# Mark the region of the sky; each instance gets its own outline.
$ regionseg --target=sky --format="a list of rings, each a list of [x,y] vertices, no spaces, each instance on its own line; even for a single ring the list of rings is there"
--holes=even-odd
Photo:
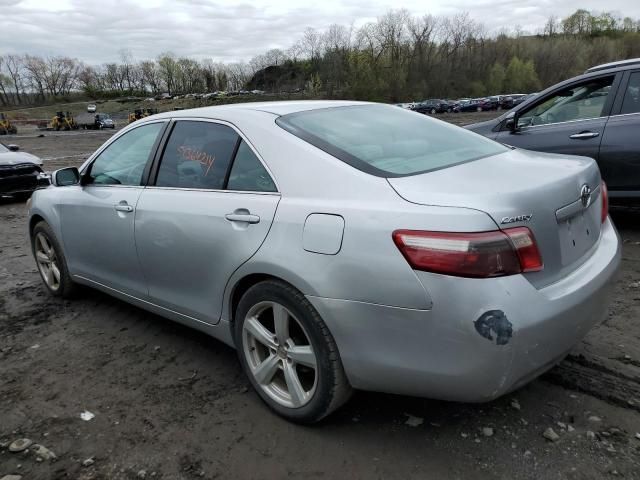
[[[404,8],[413,14],[450,15],[467,11],[475,21],[483,23],[488,33],[518,27],[533,34],[540,30],[549,16],[565,17],[580,7],[597,13],[603,9],[640,20],[640,0],[582,0],[578,1],[540,0],[314,0],[254,0],[250,2],[228,0],[0,0],[0,54],[9,53],[70,56],[94,64],[117,61],[121,50],[129,50],[136,60],[151,59],[166,51],[198,59],[207,58],[223,62],[246,61],[271,48],[285,49],[292,45],[309,26],[321,31],[333,23],[359,26],[375,19],[393,8]]]

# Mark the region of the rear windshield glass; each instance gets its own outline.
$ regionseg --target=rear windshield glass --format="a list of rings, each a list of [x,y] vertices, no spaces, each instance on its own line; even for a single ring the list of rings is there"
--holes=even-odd
[[[394,106],[380,105],[358,105],[311,110],[278,117],[277,124],[286,130],[313,145],[360,170],[380,177],[401,177],[431,171],[505,152],[507,148],[498,143],[463,129],[429,117]]]

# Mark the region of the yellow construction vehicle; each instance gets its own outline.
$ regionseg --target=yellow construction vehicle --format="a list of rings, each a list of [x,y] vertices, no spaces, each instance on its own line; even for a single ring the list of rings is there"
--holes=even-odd
[[[128,114],[128,123],[132,123],[143,118],[159,113],[157,109],[147,108],[143,109],[139,108]]]
[[[49,128],[57,131],[62,130],[68,131],[73,129],[74,130],[79,128],[70,112],[66,112],[58,111],[52,119],[50,123]]]
[[[0,113],[0,135],[11,134],[16,134],[17,132],[17,128],[13,125],[11,124],[10,120],[6,117],[4,113]]]

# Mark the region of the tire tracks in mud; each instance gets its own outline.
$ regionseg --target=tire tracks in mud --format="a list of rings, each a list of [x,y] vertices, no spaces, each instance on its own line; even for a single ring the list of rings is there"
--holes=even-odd
[[[545,380],[568,389],[582,392],[614,405],[640,412],[640,368],[635,367],[633,363],[628,363],[625,359],[615,358],[609,360],[616,362],[610,367],[596,357],[587,356],[583,354],[570,354],[564,361],[542,377]],[[625,372],[613,368],[625,363],[633,367]]]

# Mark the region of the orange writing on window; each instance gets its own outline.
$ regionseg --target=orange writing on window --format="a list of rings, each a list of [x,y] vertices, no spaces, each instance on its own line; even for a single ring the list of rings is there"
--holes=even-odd
[[[183,159],[191,161],[195,161],[199,163],[203,168],[203,175],[206,176],[209,172],[215,160],[215,155],[211,155],[204,151],[195,149],[187,146],[180,146],[177,150],[179,154]]]

